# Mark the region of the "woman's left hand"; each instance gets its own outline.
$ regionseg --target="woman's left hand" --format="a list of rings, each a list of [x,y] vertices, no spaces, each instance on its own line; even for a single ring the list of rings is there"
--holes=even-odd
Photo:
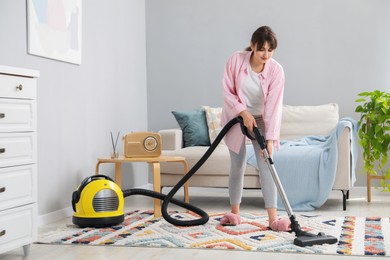
[[[268,152],[270,158],[272,158],[273,152],[273,140],[267,140],[266,143],[267,152]],[[263,150],[261,150],[261,154],[263,158],[265,158]]]

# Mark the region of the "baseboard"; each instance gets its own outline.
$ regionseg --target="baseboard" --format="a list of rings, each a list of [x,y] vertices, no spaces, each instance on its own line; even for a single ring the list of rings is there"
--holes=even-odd
[[[37,223],[38,227],[39,227],[53,223],[72,216],[74,212],[71,206],[62,209],[38,216]],[[146,189],[153,189],[153,184],[148,183],[148,184],[143,185],[135,188]]]
[[[37,223],[38,227],[43,226],[48,224],[53,223],[65,218],[70,217],[73,215],[73,211],[72,207],[68,207],[66,208],[65,208],[52,212],[38,216],[38,220]]]

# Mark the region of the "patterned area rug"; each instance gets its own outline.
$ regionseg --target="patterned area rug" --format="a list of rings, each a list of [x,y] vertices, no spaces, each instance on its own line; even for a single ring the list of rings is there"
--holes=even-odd
[[[267,215],[261,214],[241,213],[243,224],[236,226],[222,226],[218,224],[223,214],[210,214],[210,219],[208,223],[202,226],[188,227],[177,227],[170,224],[161,218],[153,219],[153,211],[140,211],[136,210],[126,214],[124,222],[120,225],[102,229],[88,228],[82,229],[70,224],[58,230],[40,236],[38,243],[71,245],[79,244],[83,245],[157,247],[200,248],[260,251],[277,252],[287,252],[361,256],[366,255],[390,256],[390,229],[389,218],[373,217],[366,218],[350,216],[344,217],[329,217],[314,215],[296,215],[297,219],[303,230],[316,234],[320,232],[337,237],[339,242],[332,245],[319,245],[307,247],[300,247],[292,244],[296,234],[287,232],[275,232],[267,229]],[[183,213],[173,212],[172,216],[179,219],[192,219],[197,218],[190,213]]]

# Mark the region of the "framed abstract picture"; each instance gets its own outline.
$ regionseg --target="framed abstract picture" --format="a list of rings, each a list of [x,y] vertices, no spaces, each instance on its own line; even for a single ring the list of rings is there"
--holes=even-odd
[[[28,24],[28,53],[31,54],[48,58],[76,64],[81,64],[82,37],[82,0],[27,0]]]

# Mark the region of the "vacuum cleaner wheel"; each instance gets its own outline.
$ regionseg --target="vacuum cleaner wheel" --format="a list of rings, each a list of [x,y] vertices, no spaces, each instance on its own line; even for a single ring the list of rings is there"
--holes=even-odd
[[[72,221],[74,224],[82,228],[90,227],[101,228],[105,227],[118,225],[124,221],[124,215],[120,215],[118,216],[109,217],[95,218],[85,218],[81,217],[73,216]]]

